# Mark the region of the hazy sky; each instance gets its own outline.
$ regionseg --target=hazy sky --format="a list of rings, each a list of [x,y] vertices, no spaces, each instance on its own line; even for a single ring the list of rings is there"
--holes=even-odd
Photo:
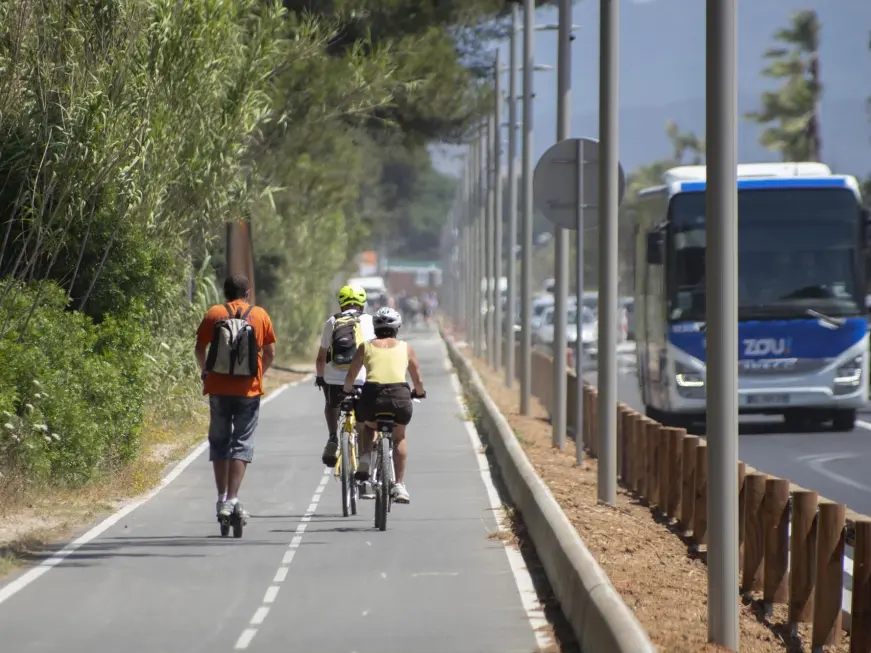
[[[822,24],[821,61],[824,90],[822,113],[824,151],[835,157],[840,149],[866,147],[871,155],[871,127],[858,137],[848,132],[830,133],[826,121],[826,104],[838,102],[859,108],[871,93],[871,52],[868,47],[871,24],[871,0],[740,0],[739,5],[739,94],[751,101],[772,83],[759,75],[763,53],[772,43],[772,32],[788,23],[791,12],[806,8],[817,9]],[[621,0],[620,102],[622,111],[664,108],[679,102],[699,100],[698,128],[703,130],[705,82],[705,0]],[[572,80],[572,136],[597,135],[599,1],[583,0],[573,7],[574,22],[582,26],[573,45]],[[534,147],[536,160],[555,140],[555,116],[556,70],[535,73]],[[541,31],[535,34],[536,63],[556,65],[556,33]],[[454,171],[459,169],[455,157],[459,150],[454,148],[433,158],[440,169]],[[558,14],[555,8],[538,10],[535,23],[556,23]],[[660,133],[653,139],[662,149],[648,153],[651,161],[668,153]],[[641,136],[621,130],[621,145]],[[503,61],[508,62],[508,42],[501,44]],[[859,129],[866,127],[860,119]],[[645,142],[654,135],[646,134]]]

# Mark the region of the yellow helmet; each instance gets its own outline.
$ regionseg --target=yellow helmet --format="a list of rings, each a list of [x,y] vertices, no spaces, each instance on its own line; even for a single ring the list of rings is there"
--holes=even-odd
[[[337,299],[340,307],[343,308],[349,305],[356,305],[365,306],[367,299],[367,293],[362,287],[356,286],[345,285],[337,292]]]

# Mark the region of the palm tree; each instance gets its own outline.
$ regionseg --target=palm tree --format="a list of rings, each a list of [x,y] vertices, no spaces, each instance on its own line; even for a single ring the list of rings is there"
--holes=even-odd
[[[807,160],[812,161],[821,161],[821,146],[819,108],[822,91],[819,57],[820,25],[816,12],[810,9],[793,14],[790,26],[776,31],[774,37],[783,45],[768,49],[764,56],[770,63],[763,69],[762,75],[783,81],[778,90],[763,93],[761,100],[762,107],[761,111],[748,113],[745,117],[760,124],[768,125],[761,134],[760,143],[769,149],[781,152],[785,161]]]

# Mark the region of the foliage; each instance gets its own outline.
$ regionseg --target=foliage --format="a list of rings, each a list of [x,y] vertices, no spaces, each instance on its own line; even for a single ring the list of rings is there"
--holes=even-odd
[[[768,125],[763,131],[760,138],[761,144],[770,149],[781,152],[785,161],[821,161],[821,145],[819,115],[819,105],[823,91],[820,75],[820,25],[816,12],[812,10],[805,10],[793,14],[790,26],[779,30],[775,34],[775,39],[782,44],[768,50],[764,56],[770,62],[763,70],[761,74],[783,82],[778,90],[762,93],[762,110],[747,114],[747,118],[761,124]]]

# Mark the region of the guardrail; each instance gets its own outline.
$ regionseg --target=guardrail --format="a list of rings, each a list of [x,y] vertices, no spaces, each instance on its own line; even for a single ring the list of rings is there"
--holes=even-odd
[[[795,630],[799,623],[812,623],[812,647],[815,652],[840,641],[842,631],[850,632],[850,653],[871,653],[871,519],[784,479],[767,474],[740,462],[737,469],[739,493],[739,561],[742,572],[741,593],[762,592],[764,608],[769,612],[775,604],[787,604],[789,624]],[[685,429],[664,426],[622,403],[617,404],[617,447],[618,477],[622,485],[650,507],[654,514],[698,550],[707,543],[707,444],[701,437],[687,434]],[[598,427],[597,389],[584,380],[583,423],[580,428],[582,445],[592,457],[597,457]],[[532,393],[547,409],[553,410],[552,358],[540,352],[532,352]],[[567,373],[567,423],[577,426],[577,412],[574,401],[577,378],[572,370]]]

